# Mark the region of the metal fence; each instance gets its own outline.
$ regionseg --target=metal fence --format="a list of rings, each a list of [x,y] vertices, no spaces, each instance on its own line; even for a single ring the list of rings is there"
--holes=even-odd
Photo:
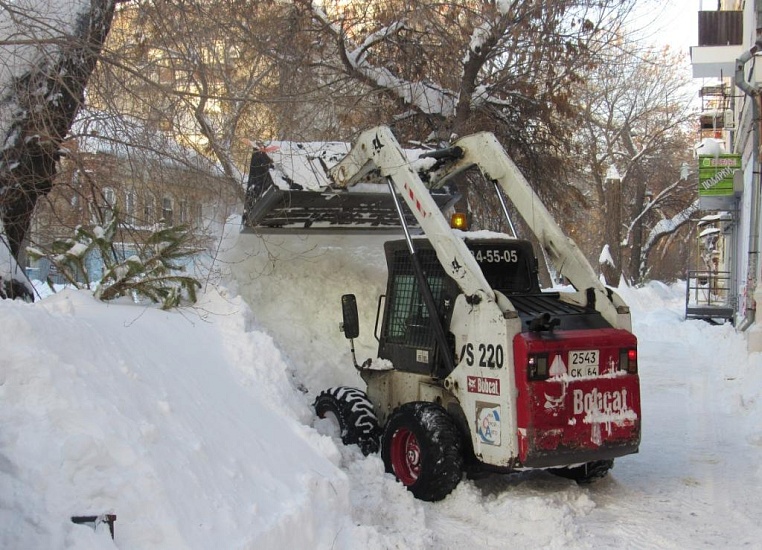
[[[730,271],[692,270],[687,273],[686,297],[685,301],[686,307],[686,318],[713,320],[727,320],[732,322],[734,318],[734,297],[730,295]]]

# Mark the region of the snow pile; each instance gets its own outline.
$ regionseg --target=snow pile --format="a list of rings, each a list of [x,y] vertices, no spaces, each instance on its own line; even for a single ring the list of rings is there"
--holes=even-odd
[[[312,235],[308,236],[256,235],[249,234],[239,236],[237,245],[228,244],[229,252],[225,259],[237,283],[235,289],[253,309],[257,318],[282,348],[289,362],[298,373],[300,383],[314,391],[337,385],[364,386],[361,378],[352,366],[349,344],[339,329],[341,318],[341,295],[349,293],[356,294],[360,319],[360,336],[356,343],[358,362],[375,356],[376,344],[373,334],[378,298],[385,291],[386,267],[383,246],[389,235]]]
[[[240,300],[209,292],[197,310],[171,313],[129,305],[104,305],[85,292],[66,291],[33,305],[4,301],[0,321],[4,352],[0,365],[0,548],[111,548],[107,533],[72,524],[69,516],[117,513],[116,532],[121,548],[193,548],[232,547],[275,548],[283,541],[304,548],[330,544],[344,527],[345,517],[315,514],[316,505],[345,510],[349,506],[346,476],[332,463],[337,460],[335,445],[304,425],[312,416],[303,399],[291,389],[284,361],[271,339],[261,332],[248,330],[250,311]]]
[[[555,548],[754,546],[762,535],[756,512],[761,504],[762,458],[762,356],[746,356],[744,337],[731,327],[683,320],[684,286],[654,283],[642,289],[622,288],[618,291],[631,306],[639,343],[643,406],[643,442],[640,453],[619,459],[609,478],[588,488],[540,471],[463,480],[451,496],[439,503],[418,502],[387,473],[378,455],[364,457],[356,446],[343,447],[329,422],[314,419],[310,405],[318,391],[335,384],[361,385],[352,365],[348,344],[338,330],[341,293],[356,292],[362,315],[358,360],[374,355],[373,327],[378,293],[383,291],[384,261],[378,243],[327,237],[321,242],[304,239],[263,240],[239,234],[237,250],[226,259],[237,281],[226,290],[208,290],[196,308],[167,312],[126,303],[100,304],[87,292],[66,291],[31,304],[0,301],[0,548],[159,549],[257,548],[366,549]],[[114,542],[104,526],[74,525],[70,516],[116,513]]]
[[[271,172],[275,185],[284,190],[292,189],[292,182],[305,189],[312,190],[322,190],[330,186],[327,170],[333,166],[349,152],[349,144],[342,142],[305,142],[273,141],[264,146],[254,143],[252,145],[261,149],[269,157],[273,164]]]
[[[325,191],[333,186],[328,172],[350,152],[351,144],[344,142],[311,142],[270,141],[266,143],[250,142],[253,147],[266,155],[272,163],[269,170],[273,183],[281,190],[301,189],[319,191]],[[409,161],[419,170],[434,165],[434,159],[419,159],[426,149],[402,149]],[[349,192],[389,192],[385,180],[381,179],[377,182],[359,183],[349,188]]]

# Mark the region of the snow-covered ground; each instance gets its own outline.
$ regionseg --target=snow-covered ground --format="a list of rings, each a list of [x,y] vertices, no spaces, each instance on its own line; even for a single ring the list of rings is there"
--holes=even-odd
[[[343,447],[324,421],[316,421],[309,407],[317,391],[334,384],[361,384],[351,364],[348,344],[338,331],[340,294],[355,292],[363,315],[357,358],[373,354],[373,322],[385,264],[378,242],[329,239],[282,242],[244,235],[223,265],[225,287],[209,288],[195,308],[168,312],[127,303],[102,304],[85,292],[65,291],[30,304],[0,301],[0,548],[261,549],[308,549],[614,548],[756,547],[762,535],[758,512],[762,505],[762,355],[746,355],[745,339],[731,327],[682,320],[684,286],[653,283],[642,289],[620,289],[633,310],[634,328],[639,340],[643,411],[643,442],[639,454],[621,458],[608,478],[589,488],[540,472],[463,481],[449,498],[436,504],[417,501],[385,472],[379,456],[363,457],[356,447]],[[116,513],[114,542],[103,523],[95,529],[70,522],[70,516]]]

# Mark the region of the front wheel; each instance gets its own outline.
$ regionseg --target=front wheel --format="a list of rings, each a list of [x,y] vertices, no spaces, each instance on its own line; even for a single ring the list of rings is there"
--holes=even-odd
[[[336,387],[325,390],[319,394],[314,403],[314,408],[318,417],[332,419],[338,426],[344,445],[357,444],[365,456],[378,452],[380,430],[377,419],[373,411],[373,406],[365,393],[360,390],[349,387]]]
[[[426,402],[415,402],[402,405],[393,412],[388,421],[382,438],[382,456],[387,472],[392,473],[419,499],[427,501],[437,501],[446,497],[457,485],[461,479],[463,463],[462,440],[460,432],[452,419],[444,409],[438,405]]]

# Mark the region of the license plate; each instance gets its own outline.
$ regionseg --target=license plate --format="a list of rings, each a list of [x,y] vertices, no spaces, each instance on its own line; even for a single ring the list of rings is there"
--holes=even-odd
[[[599,376],[599,350],[578,350],[569,352],[569,375],[573,378]]]

